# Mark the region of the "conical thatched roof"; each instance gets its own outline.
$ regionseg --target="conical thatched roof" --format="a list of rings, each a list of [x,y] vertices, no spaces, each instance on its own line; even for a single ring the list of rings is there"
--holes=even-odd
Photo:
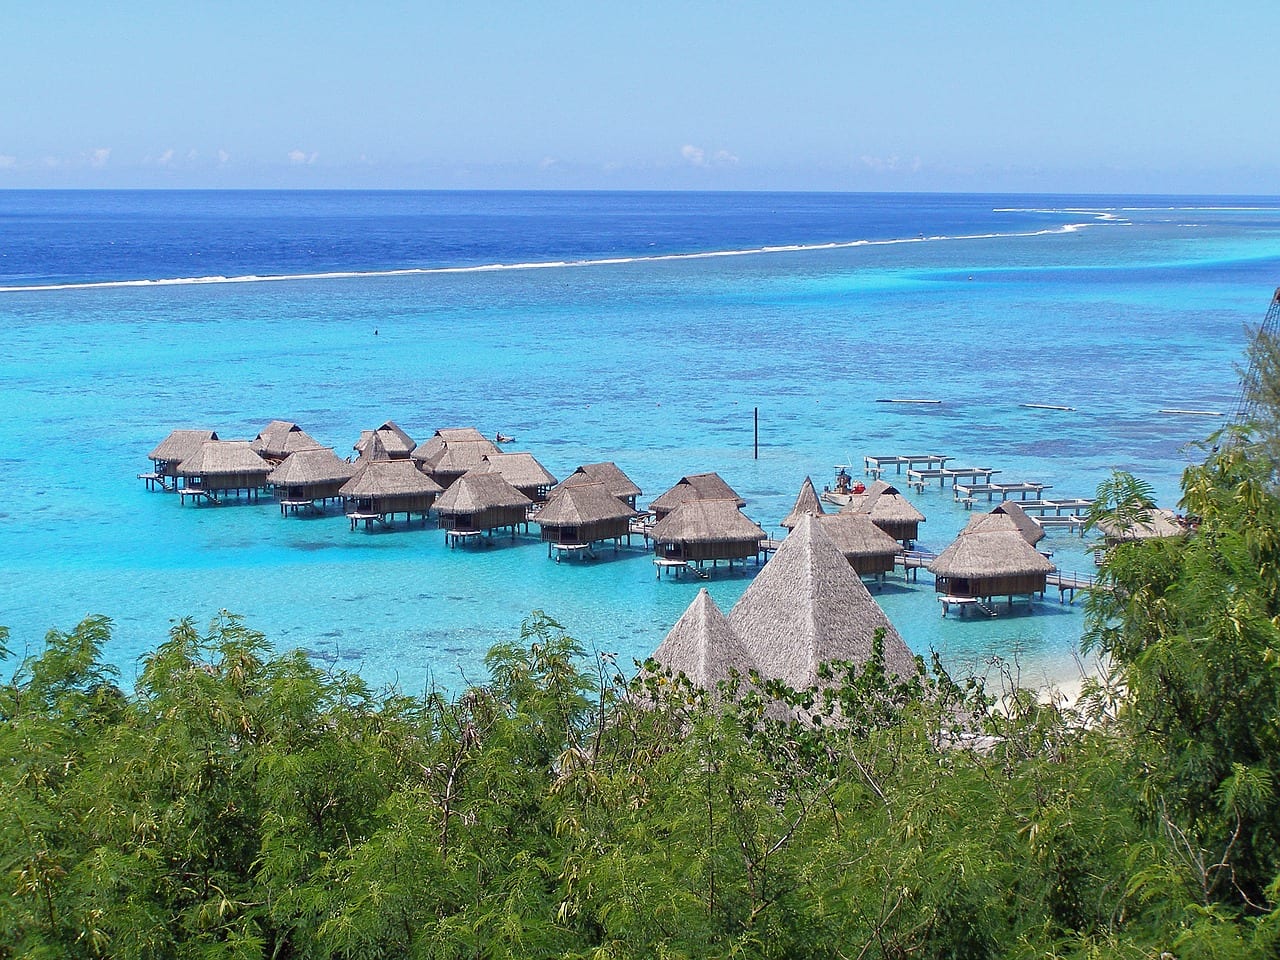
[[[562,486],[559,493],[553,496],[534,518],[534,522],[544,526],[569,527],[615,519],[636,517],[638,513],[611,493],[603,482],[581,482],[568,486]]]
[[[801,515],[822,516],[826,514],[822,506],[811,478],[806,476],[792,511],[781,522],[781,526],[789,530],[795,527]]]
[[[731,500],[739,507],[745,506],[745,502],[717,473],[709,472],[684,476],[670,489],[650,503],[650,509],[659,512],[671,511],[685,502],[696,500]]]
[[[250,446],[249,442],[241,440],[233,441],[205,440],[198,451],[183,461],[178,469],[179,475],[187,477],[262,473],[264,477],[272,468]]]
[[[1015,529],[1001,532],[962,533],[928,565],[927,569],[936,576],[954,579],[962,578],[975,579],[998,577],[1016,577],[1051,572],[1054,564],[1033,548]]]
[[[475,427],[463,427],[461,428],[443,428],[436,430],[433,436],[413,450],[412,457],[420,462],[424,462],[436,457],[451,443],[478,442],[488,445],[488,452],[498,453],[498,447],[490,441]]]
[[[498,474],[472,471],[461,477],[442,494],[436,502],[436,511],[447,514],[472,514],[495,508],[528,506],[532,501]]]
[[[487,454],[475,471],[497,473],[513,486],[523,488],[553,485],[558,481],[531,453],[524,452],[500,453]]]
[[[867,557],[892,557],[903,551],[898,541],[875,525],[871,517],[864,514],[852,514],[844,512],[817,517],[823,531],[829,536],[843,555],[851,560]]]
[[[393,421],[388,421],[373,431],[363,431],[360,438],[353,447],[362,457],[368,444],[374,436],[380,441],[388,456],[394,459],[406,459],[415,448],[415,441]]]
[[[289,487],[350,480],[356,470],[356,466],[337,457],[332,449],[320,447],[300,450],[290,454],[268,475],[268,481],[275,486]]]
[[[1187,533],[1186,528],[1177,520],[1177,516],[1173,511],[1166,509],[1154,509],[1147,511],[1145,518],[1126,526],[1108,519],[1100,520],[1095,526],[1108,540],[1123,541],[1182,536]]]
[[[173,430],[149,455],[149,459],[167,461],[171,463],[179,463],[197,453],[204,442],[218,439],[217,434],[209,430],[187,430]]]
[[[693,542],[758,541],[766,538],[765,532],[742,513],[735,499],[700,500],[686,500],[677,506],[665,517],[654,525],[650,534],[655,542]]]
[[[580,465],[573,473],[554,488],[551,493],[553,500],[557,493],[569,486],[592,483],[604,483],[609,493],[620,499],[634,498],[642,494],[641,490],[613,461]]]
[[[353,477],[341,489],[341,494],[346,497],[378,497],[382,496],[439,494],[442,488],[433,480],[421,472],[412,461],[407,459],[389,460],[366,460],[362,458]]]
[[[915,660],[896,630],[816,518],[802,515],[797,525],[734,606],[728,620],[765,676],[778,678],[797,689],[816,684],[819,664],[834,660],[866,661],[870,657],[875,630],[884,627],[884,657],[887,671],[904,676],[915,672]]]
[[[292,421],[273,420],[260,432],[250,444],[253,449],[265,458],[280,460],[299,450],[318,448],[322,446]]]
[[[882,480],[877,480],[867,488],[864,493],[851,495],[848,503],[840,512],[864,513],[875,519],[898,522],[923,522],[926,517],[908,501],[897,488]]]
[[[1035,545],[1045,537],[1044,530],[1015,503],[1009,500],[988,513],[978,514],[971,517],[962,532],[966,534],[977,534],[993,532],[1017,532],[1030,544]]]
[[[729,679],[730,673],[735,671],[744,678],[755,665],[746,648],[706,589],[702,588],[695,598],[652,655],[661,666],[675,674],[683,673],[693,684],[704,689],[713,689],[718,682]]]

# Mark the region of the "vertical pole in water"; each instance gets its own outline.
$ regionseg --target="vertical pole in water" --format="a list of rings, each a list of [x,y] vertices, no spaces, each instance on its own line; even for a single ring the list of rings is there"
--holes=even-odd
[[[758,459],[759,432],[758,429],[759,422],[758,407],[754,407],[754,459]]]

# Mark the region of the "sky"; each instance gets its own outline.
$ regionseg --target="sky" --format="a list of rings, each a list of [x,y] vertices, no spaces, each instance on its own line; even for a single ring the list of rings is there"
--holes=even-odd
[[[0,0],[0,188],[772,189],[777,190],[1267,194],[1280,193],[1280,72],[1273,49],[1280,34],[1280,3],[1243,0],[1221,5],[1198,2],[924,2],[859,0],[797,2],[560,2],[340,2],[283,0],[130,0],[124,3]]]

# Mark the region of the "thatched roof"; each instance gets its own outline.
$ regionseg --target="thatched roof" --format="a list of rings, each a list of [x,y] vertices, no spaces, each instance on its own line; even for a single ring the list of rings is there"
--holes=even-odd
[[[320,444],[293,422],[278,420],[272,420],[250,443],[251,447],[263,457],[280,460],[299,450],[319,448]]]
[[[431,474],[460,475],[480,465],[485,457],[497,452],[493,444],[489,441],[482,438],[478,440],[447,441],[436,453],[425,459],[418,457],[415,452],[414,459],[420,462],[423,470]]]
[[[363,456],[366,447],[372,438],[376,437],[381,443],[389,457],[397,459],[407,458],[415,448],[416,442],[393,421],[388,421],[372,431],[362,431],[361,436],[353,448]]]
[[[611,493],[603,482],[580,482],[566,487],[562,486],[559,493],[551,497],[534,518],[534,522],[544,526],[569,527],[615,519],[636,517],[638,513]]]
[[[651,529],[651,537],[658,543],[685,542],[759,541],[766,538],[765,532],[742,513],[735,499],[699,499],[682,502]]]
[[[797,689],[816,684],[819,664],[834,660],[866,661],[870,657],[875,630],[884,627],[884,650],[886,670],[903,676],[915,672],[914,658],[895,629],[817,519],[805,515],[733,607],[728,620],[765,676],[778,678]]]
[[[383,442],[382,435],[372,431],[368,431],[363,435],[364,439],[357,461],[358,465],[371,461],[383,461],[393,459]]]
[[[1034,546],[1044,538],[1046,532],[1013,501],[1007,501],[994,509],[989,513],[978,514],[971,517],[962,533],[967,534],[976,534],[994,532],[1017,532],[1030,544]]]
[[[908,501],[897,488],[882,480],[878,480],[866,488],[865,493],[851,495],[848,503],[840,512],[864,513],[875,519],[899,522],[923,522],[926,517]]]
[[[479,466],[474,469],[479,472],[491,472],[500,474],[507,482],[516,487],[550,486],[556,483],[556,479],[532,454],[525,452],[499,453],[486,455]]]
[[[656,511],[671,511],[683,503],[694,500],[727,500],[734,501],[738,507],[745,506],[745,501],[715,472],[684,476],[670,489],[650,503],[650,509]]]
[[[977,579],[1000,577],[1016,577],[1051,572],[1054,564],[1033,548],[1015,529],[1001,532],[962,533],[928,565],[927,569],[936,576],[954,579],[960,578]]]
[[[683,673],[695,686],[712,690],[718,682],[729,679],[730,673],[735,671],[744,678],[755,665],[744,645],[706,589],[703,587],[651,656],[662,667],[677,675]]]
[[[377,497],[382,496],[439,494],[442,488],[433,480],[420,471],[412,461],[407,459],[391,460],[362,460],[357,463],[357,472],[341,489],[341,495],[348,497]]]
[[[472,471],[461,477],[442,494],[436,502],[437,512],[451,514],[471,514],[495,508],[528,506],[532,501],[498,474]]]
[[[149,459],[178,463],[197,453],[204,442],[218,439],[217,434],[209,430],[187,430],[173,430],[149,455]]]
[[[623,499],[641,496],[642,491],[614,462],[586,464],[579,467],[552,490],[551,498],[568,486],[593,483],[604,483],[609,492],[614,496]]]
[[[1182,536],[1187,533],[1187,529],[1179,522],[1175,513],[1167,509],[1152,509],[1145,512],[1145,517],[1126,526],[1108,519],[1100,520],[1095,526],[1108,539],[1116,541],[1138,540]]]
[[[876,557],[895,556],[903,550],[898,541],[875,525],[872,519],[864,514],[835,513],[817,518],[823,531],[830,537],[843,555],[848,559],[857,559],[865,557]]]
[[[822,516],[826,514],[822,506],[811,478],[806,476],[792,511],[781,522],[781,526],[787,529],[793,529],[801,515]]]
[[[277,486],[298,486],[348,480],[355,474],[356,466],[337,457],[332,449],[320,447],[300,450],[290,454],[268,475],[268,481]]]
[[[241,440],[232,441],[206,440],[200,446],[199,450],[180,464],[177,472],[184,477],[230,475],[260,473],[265,476],[272,468],[250,446],[249,442]]]
[[[460,428],[443,428],[436,430],[432,437],[417,446],[412,453],[413,459],[424,462],[438,456],[448,444],[454,443],[477,442],[488,444],[488,453],[498,453],[498,447],[490,441],[475,427],[464,427]]]

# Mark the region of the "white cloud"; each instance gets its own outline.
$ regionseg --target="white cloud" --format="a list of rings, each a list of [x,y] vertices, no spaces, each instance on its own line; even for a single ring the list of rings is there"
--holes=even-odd
[[[187,162],[194,162],[198,157],[198,151],[194,148],[192,148],[187,151],[186,158]]]
[[[101,168],[105,166],[110,158],[111,148],[97,148],[90,153],[89,160],[90,166],[94,168]]]
[[[225,165],[231,160],[231,155],[224,149],[219,149],[217,152],[217,160],[220,165]]]
[[[164,151],[158,158],[157,163],[161,166],[167,166],[172,162],[174,155],[174,150],[170,148]]]
[[[298,149],[289,152],[288,158],[291,163],[297,165],[307,165],[314,164],[318,158],[318,153],[314,152],[308,153]]]
[[[0,154],[0,169],[7,169],[14,168],[17,164],[17,157],[10,155]]]
[[[901,158],[895,154],[888,157],[876,157],[864,154],[860,159],[863,165],[869,169],[880,172],[901,171],[918,172],[923,166],[918,156],[908,159]]]
[[[681,155],[686,162],[695,167],[720,167],[733,166],[739,164],[739,158],[729,151],[721,149],[709,154],[704,148],[690,144],[685,144],[681,149]]]

